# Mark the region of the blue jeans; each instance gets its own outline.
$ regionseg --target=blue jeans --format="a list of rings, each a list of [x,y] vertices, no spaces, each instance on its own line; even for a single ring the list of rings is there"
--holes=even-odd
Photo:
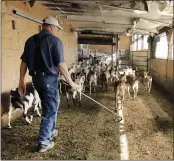
[[[59,96],[58,85],[58,76],[48,75],[36,74],[38,75],[33,75],[32,78],[34,86],[36,89],[40,97],[42,106],[42,116],[40,126],[39,138],[38,145],[49,145],[52,139],[56,125],[57,116],[59,105],[60,100]]]

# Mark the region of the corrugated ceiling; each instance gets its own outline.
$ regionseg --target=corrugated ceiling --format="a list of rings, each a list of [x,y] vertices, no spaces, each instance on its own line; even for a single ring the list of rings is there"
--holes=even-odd
[[[157,1],[135,0],[125,0],[121,1],[117,0],[118,1],[110,0],[106,1],[102,0],[97,1],[93,0],[49,0],[45,1],[39,1],[43,5],[53,12],[59,17],[65,17],[66,19],[65,23],[71,26],[73,31],[81,31],[90,30],[99,31],[118,34],[125,34],[128,30],[132,33],[145,34],[156,33],[159,31],[156,29],[166,26],[172,26],[173,14],[173,1]]]

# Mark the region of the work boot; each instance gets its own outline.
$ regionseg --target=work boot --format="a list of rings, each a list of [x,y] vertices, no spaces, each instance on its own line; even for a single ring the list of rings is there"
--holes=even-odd
[[[53,140],[49,145],[39,145],[39,147],[38,152],[42,153],[47,151],[48,150],[53,148],[55,144],[54,144]]]

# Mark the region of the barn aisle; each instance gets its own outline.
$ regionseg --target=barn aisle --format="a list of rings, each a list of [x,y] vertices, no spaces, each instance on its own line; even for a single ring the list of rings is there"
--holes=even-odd
[[[143,92],[144,88],[140,85],[140,90],[137,98],[134,101],[126,92],[126,96],[123,110],[124,120],[124,132],[120,133],[120,123],[116,123],[113,118],[113,115],[101,107],[83,97],[82,102],[82,107],[73,107],[73,103],[69,109],[67,106],[66,99],[62,95],[59,114],[57,125],[59,132],[56,142],[55,148],[43,154],[35,153],[40,119],[35,117],[32,125],[25,125],[24,120],[20,119],[16,120],[12,125],[12,129],[2,129],[2,139],[1,143],[3,151],[2,152],[2,159],[19,159],[42,160],[46,159],[57,160],[72,159],[93,160],[97,159],[114,160],[118,160],[121,158],[121,154],[126,155],[120,146],[120,136],[124,133],[127,138],[128,149],[129,160],[150,160],[148,159],[157,160],[164,160],[173,159],[173,124],[171,115],[172,111],[172,103],[165,99],[160,92],[158,92],[154,87],[151,94],[149,95]],[[115,105],[114,100],[114,93],[110,85],[108,92],[102,91],[99,86],[96,93],[92,93],[91,97],[113,110]]]

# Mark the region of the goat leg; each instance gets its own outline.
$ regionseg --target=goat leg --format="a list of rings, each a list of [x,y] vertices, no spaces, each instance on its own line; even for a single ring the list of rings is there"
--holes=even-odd
[[[85,92],[85,84],[83,84],[83,92]]]
[[[70,107],[69,102],[69,94],[66,90],[66,98],[68,105],[68,107]]]
[[[108,90],[108,82],[105,83],[106,89],[107,92]]]
[[[61,89],[62,85],[59,81],[59,90],[62,95],[62,87]]]
[[[133,93],[134,91],[133,98],[134,100],[136,96],[136,90],[137,89],[133,88]]]
[[[123,109],[123,100],[124,100],[122,95],[121,100],[121,109]]]
[[[76,100],[77,91],[74,91],[73,94],[73,100],[74,108],[76,106],[77,98]]]
[[[73,97],[73,102],[75,108],[76,105],[76,101]]]
[[[127,89],[129,97],[130,95],[130,88],[128,84]]]
[[[151,88],[152,82],[153,81],[149,82],[149,94],[151,90]]]
[[[104,83],[102,79],[102,85],[101,89],[103,89],[103,85]]]
[[[24,117],[27,123],[30,124],[31,124],[31,122],[27,115],[24,116]]]
[[[118,106],[118,97],[116,91],[115,94],[115,110],[113,111],[116,111]]]
[[[43,108],[41,106],[41,101],[39,101],[38,106],[39,109]]]
[[[91,93],[91,82],[89,82],[90,88],[90,95]]]
[[[8,123],[7,128],[11,128],[11,121],[12,111],[12,109],[13,111],[12,106],[9,107],[8,118]]]
[[[30,122],[34,121],[33,120],[33,115],[31,115],[30,118]]]
[[[41,115],[39,111],[39,103],[38,103],[34,105],[34,111],[36,111],[37,115],[37,116],[41,117]]]
[[[81,92],[79,92],[79,105],[81,108]]]

